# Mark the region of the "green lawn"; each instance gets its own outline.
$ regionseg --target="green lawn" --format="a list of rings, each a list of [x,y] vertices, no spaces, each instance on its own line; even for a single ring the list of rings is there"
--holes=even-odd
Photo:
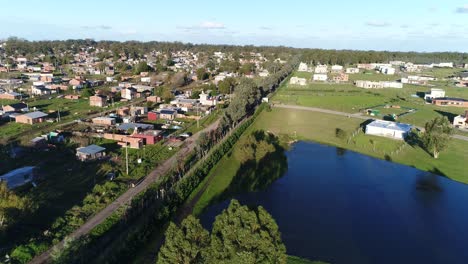
[[[335,136],[335,129],[340,128],[346,131],[348,135],[352,134],[360,124],[362,120],[355,119],[332,115],[300,110],[282,109],[275,108],[270,112],[263,112],[257,119],[253,126],[254,129],[263,129],[278,134],[285,134],[300,140],[308,140],[341,147],[382,159],[390,159],[396,162],[415,167],[422,170],[431,171],[436,171],[445,175],[449,178],[462,182],[468,183],[468,177],[464,165],[468,156],[468,142],[460,140],[453,139],[450,144],[447,150],[441,153],[439,159],[434,159],[425,151],[417,146],[414,147],[407,144],[399,154],[390,154],[401,146],[404,142],[396,140],[359,134],[349,141],[340,139]],[[375,149],[370,141],[371,139],[375,142]]]

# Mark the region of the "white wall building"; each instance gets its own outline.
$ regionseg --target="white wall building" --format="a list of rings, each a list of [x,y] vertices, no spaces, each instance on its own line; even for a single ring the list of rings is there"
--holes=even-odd
[[[291,78],[289,83],[292,85],[298,85],[305,86],[307,82],[305,78],[300,78],[295,76]]]
[[[314,73],[318,74],[327,73],[328,71],[328,66],[326,65],[317,65],[315,68]]]
[[[366,126],[366,130],[365,133],[371,135],[382,136],[402,140],[408,135],[411,130],[412,126],[408,124],[394,122],[381,120],[375,120]]]
[[[347,74],[355,74],[359,73],[359,68],[347,68],[346,71]]]
[[[339,72],[343,71],[343,66],[339,65],[335,65],[331,66],[331,71],[334,72]]]
[[[425,93],[424,99],[427,101],[430,101],[435,98],[441,98],[445,97],[445,91],[442,89],[435,88],[431,88],[430,92]]]
[[[458,128],[467,129],[468,129],[468,110],[466,110],[464,115],[459,115],[454,118],[453,125]]]
[[[392,88],[403,88],[403,84],[398,82],[382,81],[378,82],[362,80],[358,80],[354,82],[357,87],[368,89],[373,89]]]
[[[328,77],[327,74],[314,74],[313,77],[313,81],[327,81]]]
[[[308,67],[306,63],[301,62],[299,65],[298,70],[300,72],[306,72],[308,71]]]

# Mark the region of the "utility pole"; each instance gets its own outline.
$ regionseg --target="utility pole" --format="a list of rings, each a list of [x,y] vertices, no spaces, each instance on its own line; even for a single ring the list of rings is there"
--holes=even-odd
[[[127,177],[129,173],[128,156],[128,143],[127,141],[125,146],[126,152],[126,171]]]

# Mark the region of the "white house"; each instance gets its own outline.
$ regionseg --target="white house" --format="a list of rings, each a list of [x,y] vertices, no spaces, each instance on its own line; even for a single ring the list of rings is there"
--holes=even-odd
[[[468,110],[466,110],[464,115],[459,115],[454,118],[453,125],[458,128],[468,129]]]
[[[432,63],[433,67],[446,68],[453,68],[454,66],[453,62],[445,62],[443,63],[433,64]]]
[[[331,66],[331,71],[334,72],[339,72],[343,71],[343,66],[339,65],[335,65]]]
[[[362,80],[358,80],[354,82],[357,87],[368,89],[373,89],[392,88],[403,88],[403,84],[398,82],[382,81],[378,82]]]
[[[424,99],[427,101],[430,101],[435,98],[441,98],[445,97],[445,91],[442,89],[435,88],[431,88],[430,92],[425,93]]]
[[[328,66],[326,65],[317,65],[315,68],[314,73],[319,74],[327,73],[328,71]]]
[[[355,74],[359,73],[359,68],[347,68],[346,71],[347,74]]]
[[[308,71],[308,67],[306,63],[301,62],[299,65],[298,70],[300,72],[306,72]]]
[[[300,78],[295,76],[291,78],[289,83],[292,85],[298,85],[305,86],[306,84],[306,79],[304,78]]]
[[[144,83],[150,83],[151,81],[151,77],[141,77],[141,82]]]
[[[202,105],[207,106],[213,106],[217,105],[218,102],[216,97],[211,97],[209,96],[209,92],[205,93],[203,90],[199,96],[199,100]]]
[[[365,133],[371,135],[382,136],[402,140],[408,135],[411,130],[412,126],[408,124],[394,122],[382,120],[375,120],[366,126],[366,130]]]
[[[328,77],[327,74],[314,74],[313,77],[313,81],[327,81]]]
[[[390,67],[380,67],[380,72],[383,74],[390,75],[394,75],[396,70],[394,69],[396,68]]]

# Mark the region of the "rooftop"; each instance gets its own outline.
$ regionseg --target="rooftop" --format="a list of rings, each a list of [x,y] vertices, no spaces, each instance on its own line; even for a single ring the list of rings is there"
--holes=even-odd
[[[34,111],[36,112],[32,112],[22,115],[25,116],[26,116],[33,119],[40,118],[48,116],[47,114],[39,111]]]
[[[77,147],[77,152],[85,154],[92,155],[106,150],[105,148],[95,145],[89,145],[89,146],[78,148]]]
[[[135,129],[137,128],[145,130],[152,129],[154,128],[154,126],[150,124],[136,123],[125,123],[118,125],[118,127],[117,128],[121,130]]]
[[[408,124],[395,122],[382,120],[376,120],[367,125],[367,126],[383,128],[387,129],[391,129],[395,130],[402,131],[406,132],[411,130],[412,126]]]

